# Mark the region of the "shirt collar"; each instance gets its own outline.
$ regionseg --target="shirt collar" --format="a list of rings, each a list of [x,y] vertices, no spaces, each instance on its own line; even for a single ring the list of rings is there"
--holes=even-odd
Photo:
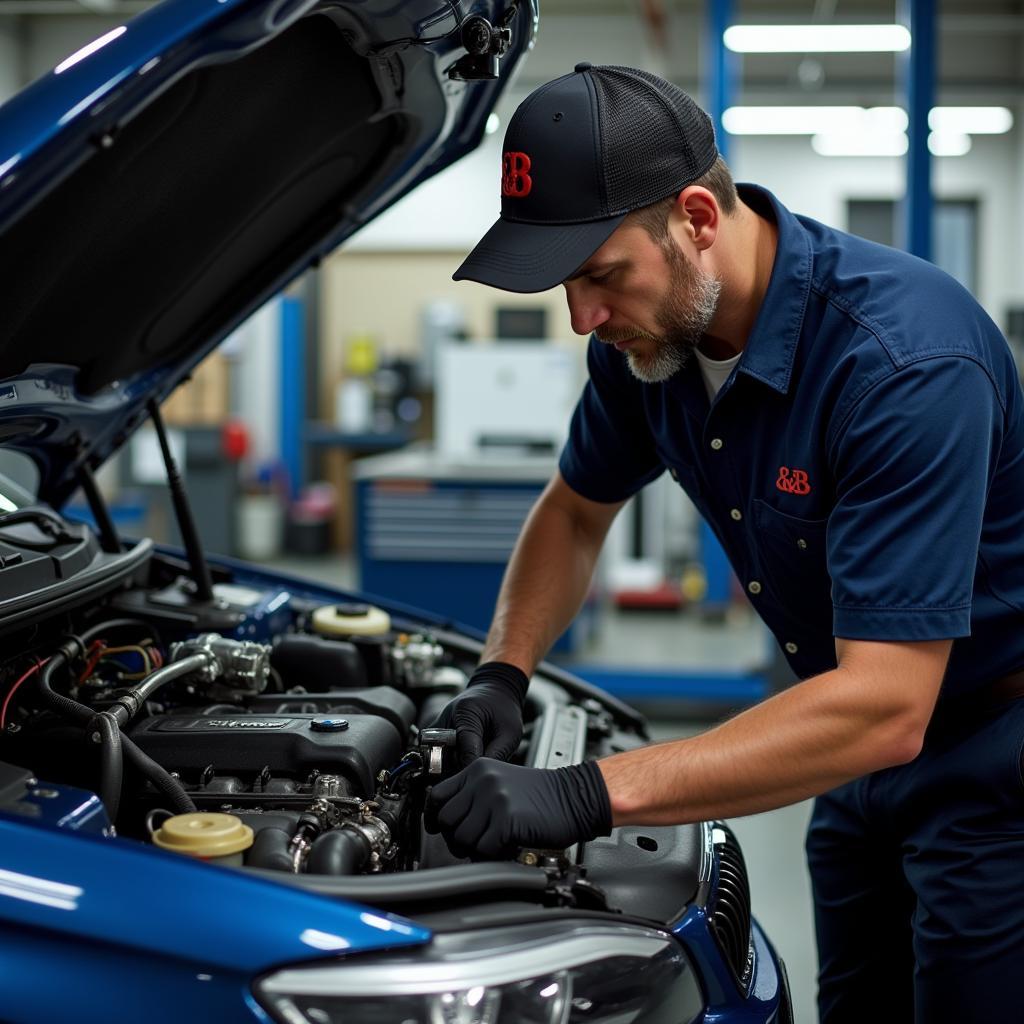
[[[761,215],[773,216],[778,229],[777,248],[767,290],[744,349],[737,371],[759,380],[783,394],[787,393],[810,290],[813,269],[810,239],[796,217],[767,190],[758,186],[744,183],[736,185],[741,199]]]

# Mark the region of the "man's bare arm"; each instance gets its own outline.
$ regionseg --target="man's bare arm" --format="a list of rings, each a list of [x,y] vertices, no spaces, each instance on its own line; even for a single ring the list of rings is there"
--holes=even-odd
[[[615,825],[681,823],[752,814],[787,805],[818,794],[867,773],[912,760],[917,755],[939,691],[952,641],[904,643],[836,640],[838,668],[799,683],[701,735],[618,754],[597,762],[607,785]]]
[[[586,595],[601,546],[611,523],[624,503],[605,504],[591,501],[573,491],[557,471],[529,515],[511,558],[500,591],[493,620],[481,661],[502,661],[516,665],[529,675],[578,612]]]

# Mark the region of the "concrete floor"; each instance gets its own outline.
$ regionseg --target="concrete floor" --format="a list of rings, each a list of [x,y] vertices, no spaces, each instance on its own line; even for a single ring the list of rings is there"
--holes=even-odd
[[[753,911],[788,968],[796,1024],[815,1024],[816,959],[810,889],[803,849],[803,838],[810,812],[810,801],[767,813],[729,820],[743,848],[751,884]],[[563,664],[571,670],[573,660],[594,664],[675,667],[689,670],[718,669],[740,670],[762,666],[769,651],[762,625],[743,608],[732,614],[724,624],[706,624],[696,615],[607,611],[600,613],[598,629],[591,642]],[[358,576],[350,560],[291,557],[268,563],[267,567],[354,590]],[[690,707],[684,719],[663,701],[648,711],[653,740],[660,741],[697,734],[715,724],[704,715],[695,715]]]

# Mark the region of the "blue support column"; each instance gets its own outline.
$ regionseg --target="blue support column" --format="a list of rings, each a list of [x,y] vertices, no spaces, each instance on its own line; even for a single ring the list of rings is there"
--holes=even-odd
[[[936,27],[935,0],[900,0],[901,21],[911,30],[911,48],[903,58],[903,79],[909,124],[908,128],[909,144],[906,162],[906,192],[904,206],[903,245],[906,250],[924,259],[931,260],[933,202],[931,182],[931,155],[928,145],[929,128],[928,117],[934,103],[936,68]]]
[[[288,476],[289,496],[294,499],[304,483],[303,423],[305,406],[304,340],[305,335],[303,300],[285,295],[281,300],[281,311],[279,395],[280,423],[280,455]]]
[[[732,598],[732,585],[733,573],[727,557],[717,537],[708,524],[702,519],[700,523],[700,547],[706,582],[706,591],[703,603],[704,610],[708,612],[724,612],[728,607]]]
[[[723,128],[722,117],[725,110],[733,104],[738,76],[738,56],[727,49],[724,43],[724,33],[733,21],[733,0],[708,0],[707,22],[706,56],[702,87],[707,111],[713,122],[718,149],[724,160],[729,160],[729,137]]]
[[[727,162],[730,158],[730,137],[724,129],[722,118],[724,113],[734,102],[739,76],[738,55],[727,49],[724,43],[724,32],[733,22],[733,0],[708,0],[706,23],[707,31],[702,89],[707,111],[713,122],[719,153]],[[726,555],[713,531],[702,520],[700,531],[700,549],[707,582],[707,590],[704,602],[704,609],[718,611],[728,606],[730,596],[732,574]]]

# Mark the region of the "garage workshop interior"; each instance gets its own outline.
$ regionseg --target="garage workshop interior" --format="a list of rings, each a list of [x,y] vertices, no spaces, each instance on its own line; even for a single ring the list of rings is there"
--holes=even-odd
[[[1024,956],[1024,912],[971,916],[983,876],[1018,901],[1024,837],[1024,663],[1011,655],[1023,616],[1024,400],[1016,367],[1024,351],[1024,0],[0,0],[0,960],[0,1020],[16,1024],[209,1021],[269,1024],[781,1024],[1002,1022],[1010,959]],[[871,660],[878,711],[855,740],[814,728],[813,708]],[[906,876],[864,839],[882,822]],[[820,794],[863,786],[841,806]]]

